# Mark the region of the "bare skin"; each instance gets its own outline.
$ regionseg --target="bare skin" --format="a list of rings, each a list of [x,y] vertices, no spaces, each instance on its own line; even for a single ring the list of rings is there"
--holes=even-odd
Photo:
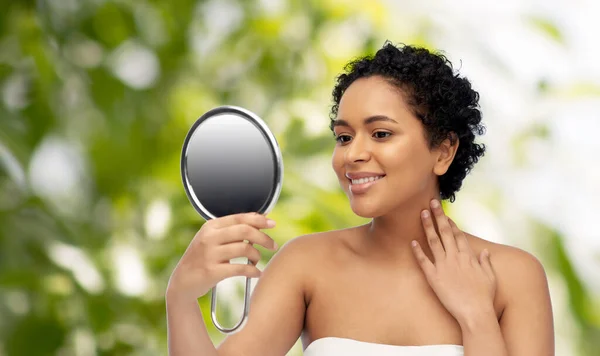
[[[437,179],[448,170],[460,143],[447,140],[432,150],[427,145],[424,128],[404,99],[404,94],[380,77],[358,79],[346,91],[340,102],[334,133],[338,141],[332,156],[332,166],[355,214],[373,219],[369,224],[332,233],[323,237],[330,245],[324,248],[333,257],[323,258],[319,268],[324,272],[314,274],[320,278],[311,280],[310,302],[306,317],[307,329],[302,338],[304,346],[321,337],[333,335],[365,341],[403,345],[438,344],[461,344],[461,330],[459,324],[445,309],[429,286],[410,247],[410,241],[417,239],[432,261],[431,250],[427,249],[427,240],[420,216],[421,210],[427,209],[431,198],[440,199]],[[354,191],[347,175],[360,172],[372,172],[376,175],[385,175],[365,193]],[[498,318],[502,311],[502,305],[497,302],[495,307]]]
[[[306,311],[306,325],[301,337],[304,349],[315,340],[330,336],[342,337],[362,341],[394,345],[462,344],[461,330],[459,324],[444,308],[428,284],[415,259],[397,263],[382,262],[375,256],[365,253],[363,236],[370,225],[362,226],[320,234],[318,254],[313,254],[308,264],[312,266],[310,289],[306,291],[309,306]],[[505,247],[468,234],[469,242],[475,253],[479,253],[486,247],[493,257]],[[500,320],[505,303],[503,296],[505,289],[502,285],[498,290],[494,304],[497,319]],[[406,250],[411,251],[407,244]]]
[[[444,307],[428,284],[411,248],[411,240],[417,240],[426,256],[434,261],[420,215],[432,199],[440,200],[438,177],[446,173],[454,158],[460,142],[443,141],[438,147],[429,148],[424,136],[424,128],[408,107],[401,92],[379,77],[357,79],[343,94],[339,107],[335,134],[338,140],[332,156],[332,167],[355,215],[373,219],[368,224],[351,228],[302,236],[292,239],[277,252],[265,269],[252,295],[248,323],[240,332],[228,336],[217,349],[219,355],[284,355],[300,337],[305,349],[316,340],[327,337],[341,337],[360,341],[394,345],[424,345],[447,344],[463,345],[463,336],[468,335],[470,344],[485,348],[485,339],[476,333],[495,333],[499,327],[509,355],[554,355],[554,344],[552,312],[547,281],[543,267],[534,256],[516,248],[490,242],[467,233],[468,242],[476,257],[487,248],[497,282],[493,305],[496,320],[485,319],[485,328],[465,330]],[[353,191],[347,173],[372,172],[384,176],[365,193]]]

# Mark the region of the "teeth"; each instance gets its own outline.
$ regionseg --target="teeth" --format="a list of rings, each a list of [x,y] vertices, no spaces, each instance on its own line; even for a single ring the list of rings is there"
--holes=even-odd
[[[374,181],[379,179],[383,177],[384,176],[379,176],[375,177],[367,177],[359,179],[355,179],[351,180],[352,184],[363,184],[365,183]]]

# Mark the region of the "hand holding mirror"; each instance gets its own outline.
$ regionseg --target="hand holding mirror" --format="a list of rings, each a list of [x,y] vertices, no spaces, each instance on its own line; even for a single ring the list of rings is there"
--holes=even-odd
[[[222,106],[212,109],[203,115],[193,124],[184,141],[181,159],[181,171],[184,188],[191,203],[197,212],[207,221],[235,214],[254,212],[265,215],[271,211],[277,201],[282,188],[283,170],[282,156],[276,139],[263,120],[253,113],[243,108],[232,106]],[[249,303],[250,277],[246,277],[246,281],[243,314],[241,319],[233,328],[226,328],[219,324],[216,317],[216,306],[217,284],[212,288],[211,303],[211,318],[217,329],[224,333],[233,333],[244,326],[247,318]],[[253,264],[249,259],[247,264]]]

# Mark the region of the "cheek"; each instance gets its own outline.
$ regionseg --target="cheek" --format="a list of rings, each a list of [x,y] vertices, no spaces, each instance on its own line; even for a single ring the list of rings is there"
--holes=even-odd
[[[395,184],[406,186],[406,185],[419,184],[418,182],[423,178],[428,177],[427,172],[432,169],[429,166],[429,156],[420,151],[413,148],[405,147],[402,149],[398,149],[390,154],[386,154],[385,159],[386,164],[383,168],[388,174],[392,174],[398,179],[394,179]]]
[[[336,149],[335,148],[332,156],[331,163],[332,168],[338,177],[342,174],[344,173],[342,171],[343,167],[343,157],[341,156],[341,152],[340,152]]]

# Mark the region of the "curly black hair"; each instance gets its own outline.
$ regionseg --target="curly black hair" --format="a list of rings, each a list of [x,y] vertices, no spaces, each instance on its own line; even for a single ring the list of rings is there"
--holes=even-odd
[[[431,52],[427,49],[408,45],[395,46],[387,40],[382,48],[378,50],[374,56],[366,56],[350,61],[344,68],[344,72],[338,76],[332,93],[333,99],[330,116],[330,128],[333,132],[333,122],[336,118],[341,98],[348,87],[357,79],[374,76],[380,76],[400,90],[412,111],[424,126],[429,149],[436,147],[448,137],[453,144],[458,136],[460,143],[453,161],[445,174],[439,177],[439,183],[441,199],[455,202],[455,193],[459,191],[463,181],[474,165],[485,152],[485,144],[474,144],[475,134],[481,135],[485,133],[485,128],[481,123],[481,113],[479,109],[479,93],[471,88],[469,80],[454,73],[452,65],[444,55]]]

